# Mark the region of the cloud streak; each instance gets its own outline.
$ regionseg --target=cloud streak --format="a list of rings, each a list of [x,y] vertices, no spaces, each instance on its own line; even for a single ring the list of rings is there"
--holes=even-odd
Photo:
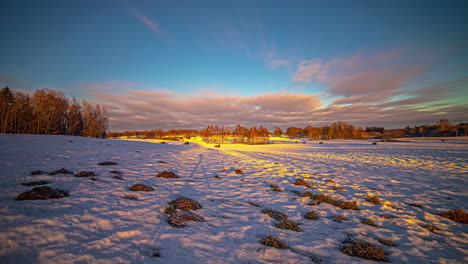
[[[160,27],[157,22],[144,15],[138,11],[134,8],[128,8],[128,11],[135,17],[143,24],[152,31],[155,35],[159,37],[163,37],[163,33]]]
[[[402,63],[404,53],[400,51],[392,51],[378,54],[371,56],[366,56],[359,54],[343,58],[337,58],[326,61],[320,59],[302,60],[297,66],[296,71],[291,80],[294,82],[306,84],[312,82],[323,83],[327,87],[325,92],[331,95],[344,97],[336,99],[334,104],[343,104],[371,102],[376,103],[385,101],[396,95],[403,93],[402,88],[406,85],[414,78],[422,73],[425,66],[420,64],[412,64]]]

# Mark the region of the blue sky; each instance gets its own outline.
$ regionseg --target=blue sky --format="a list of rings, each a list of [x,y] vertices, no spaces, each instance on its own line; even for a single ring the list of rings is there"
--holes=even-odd
[[[467,121],[466,113],[468,66],[468,37],[466,33],[468,5],[466,1],[19,1],[0,3],[0,33],[3,37],[0,46],[0,85],[25,90],[48,88],[63,90],[68,95],[104,104],[109,108],[112,130],[181,127],[200,127],[206,124],[202,117],[219,124],[264,122],[266,126],[321,125],[340,119],[359,125],[383,125],[395,127],[445,118],[455,121]],[[240,107],[240,116],[228,120],[222,116],[211,118],[210,113],[198,113],[200,120],[192,123],[194,109],[177,107],[201,99],[224,104],[229,97]],[[269,105],[285,105],[284,101],[290,94],[309,99],[306,108],[293,111],[268,107],[259,98],[268,98]],[[134,99],[136,105],[147,104],[147,108],[137,110],[115,98],[130,98],[139,92],[150,92],[143,97]],[[169,93],[167,109],[151,108],[158,93]],[[150,122],[156,112],[165,112],[178,122]],[[401,112],[420,112],[401,120]],[[411,104],[397,104],[408,97],[413,99]],[[358,114],[371,111],[379,112],[371,117]],[[244,115],[259,116],[253,119],[244,119]],[[245,102],[254,102],[259,105],[250,105]],[[430,89],[433,96],[426,95]],[[123,120],[143,120],[129,122]]]

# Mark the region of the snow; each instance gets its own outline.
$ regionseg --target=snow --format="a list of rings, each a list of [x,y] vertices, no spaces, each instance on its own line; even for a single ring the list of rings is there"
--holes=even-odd
[[[278,140],[273,145],[222,145],[219,149],[195,139],[188,145],[178,142],[146,142],[134,140],[111,140],[63,136],[13,135],[0,135],[0,181],[2,188],[0,195],[0,263],[319,263],[370,263],[374,262],[342,254],[339,249],[346,237],[363,239],[384,249],[392,263],[468,263],[468,226],[436,215],[441,212],[457,208],[467,208],[468,138],[439,138],[405,139],[410,142],[379,142],[375,146],[369,141],[335,140],[324,142],[301,140],[299,144],[289,140]],[[164,210],[168,202],[180,196],[190,197],[204,206],[195,212],[204,217],[205,222],[189,222],[185,228],[175,228],[169,225]],[[34,187],[21,186],[22,182],[49,180],[48,186],[68,191],[70,196],[60,199],[15,201],[17,195]],[[326,194],[338,200],[357,201],[361,211],[344,210],[325,203],[316,206],[308,205],[310,198],[297,196],[292,190]],[[276,221],[260,211],[267,207],[287,214],[290,220],[300,223],[302,233],[275,228]],[[69,174],[45,175],[28,175],[37,169],[49,172],[64,168],[73,172],[92,171],[97,174],[95,182],[89,178],[79,178]],[[274,235],[288,244],[289,249],[278,249],[262,246],[258,240],[267,235]],[[137,183],[153,186],[154,192],[131,192],[129,187]],[[311,188],[291,184],[297,179],[307,176],[315,178],[306,180],[318,186]],[[172,171],[181,177],[176,179],[155,178],[163,170]],[[310,210],[317,210],[321,217],[317,220],[307,220],[302,216]],[[378,195],[384,204],[374,205],[364,200],[368,195]],[[393,239],[395,247],[386,246],[376,242],[378,238]],[[427,224],[435,225],[441,229],[434,234],[421,226]],[[360,223],[365,217],[373,220],[379,227],[373,227]],[[283,192],[272,192],[269,186],[273,182],[280,186]],[[111,170],[121,171],[123,180],[114,179]],[[115,166],[98,166],[97,162],[115,161]],[[348,221],[336,222],[333,216],[344,215]],[[127,195],[135,195],[138,201],[123,199]],[[421,204],[423,208],[407,205],[410,203]],[[235,169],[241,169],[244,174],[235,174]],[[397,218],[385,218],[381,215],[391,215]],[[160,253],[160,257],[152,256],[156,252]],[[334,190],[333,186],[344,188]],[[261,205],[256,207],[248,203]]]

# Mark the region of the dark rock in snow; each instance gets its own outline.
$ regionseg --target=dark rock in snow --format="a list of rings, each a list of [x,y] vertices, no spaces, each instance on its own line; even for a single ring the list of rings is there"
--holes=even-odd
[[[45,172],[41,170],[35,170],[37,171],[33,171],[28,175],[43,175]]]
[[[179,209],[184,211],[195,210],[202,208],[200,204],[197,202],[189,198],[185,197],[180,197],[170,202],[169,201],[169,205],[175,207],[173,208]]]
[[[49,175],[64,174],[72,174],[74,173],[63,168],[58,170],[57,170],[49,173]]]
[[[157,177],[166,178],[181,178],[175,174],[176,173],[164,171],[162,172],[157,175]]]
[[[56,189],[45,186],[46,187],[36,187],[29,191],[25,192],[22,193],[17,196],[17,200],[37,200],[54,199],[63,198],[68,196],[68,192],[58,189]]]
[[[119,163],[113,162],[105,161],[107,162],[101,162],[97,163],[97,165],[106,166],[112,165],[116,165]]]
[[[172,226],[177,228],[181,228],[186,226],[188,221],[202,222],[204,221],[203,217],[199,215],[192,212],[187,211],[185,212],[178,212],[170,216],[167,221]]]
[[[130,187],[131,192],[132,191],[145,191],[147,192],[152,191],[155,189],[153,188],[152,187],[141,184],[136,184]]]
[[[49,182],[45,181],[32,181],[34,182],[22,183],[21,184],[21,185],[28,186],[35,186],[49,184]]]
[[[89,171],[83,171],[79,173],[74,175],[76,177],[84,177],[97,176],[93,173],[95,172]]]

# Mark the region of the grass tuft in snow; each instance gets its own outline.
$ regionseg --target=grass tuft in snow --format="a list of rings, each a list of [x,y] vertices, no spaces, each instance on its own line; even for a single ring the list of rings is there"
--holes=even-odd
[[[339,190],[344,191],[347,190],[343,188],[338,186],[332,186],[331,188],[334,190]]]
[[[428,230],[433,233],[437,233],[434,231],[437,231],[442,230],[438,227],[430,224],[428,224],[420,226]]]
[[[133,200],[134,201],[139,199],[135,196],[133,195],[132,195],[125,195],[124,198],[128,200]]]
[[[97,163],[97,165],[104,166],[118,165],[117,164],[119,163],[107,161],[105,162],[101,162]]]
[[[408,206],[413,206],[414,207],[421,208],[422,210],[423,207],[424,206],[416,203],[407,203]]]
[[[378,242],[384,245],[391,246],[393,247],[397,245],[395,244],[394,244],[392,239],[386,239],[380,238],[379,237]]]
[[[454,221],[459,222],[464,224],[468,224],[468,213],[465,213],[463,208],[459,208],[461,209],[453,209],[442,213],[436,214],[443,217],[445,217]]]
[[[45,185],[51,183],[47,181],[31,181],[33,182],[21,183],[21,185],[28,186],[32,186]]]
[[[141,184],[136,184],[130,187],[131,192],[132,191],[143,191],[147,192],[152,191],[155,189],[150,186],[148,186]]]
[[[83,171],[74,175],[76,177],[89,177],[96,176],[94,172],[90,171]]]
[[[25,192],[22,193],[17,196],[16,200],[39,200],[54,199],[63,198],[68,196],[67,192],[63,190],[51,188],[46,186],[42,187],[36,187],[29,191]]]
[[[371,203],[376,205],[381,204],[381,202],[378,196],[368,196],[365,200]]]
[[[166,208],[165,206],[164,213],[168,215],[172,215],[176,213],[177,211],[177,209],[172,206],[167,206]]]
[[[299,196],[304,197],[308,197],[312,199],[314,199],[314,196],[312,192],[310,191],[306,191]]]
[[[339,216],[334,216],[333,219],[333,221],[340,223],[343,221],[347,221],[347,218],[342,215],[337,215]]]
[[[364,241],[358,241],[349,239],[344,241],[343,245],[340,249],[341,252],[348,255],[353,257],[357,257],[369,260],[389,262],[389,261],[383,249],[379,247]]]
[[[270,183],[270,187],[272,191],[278,192],[282,192],[282,190],[278,185],[274,183]]]
[[[307,212],[304,216],[305,219],[312,220],[318,220],[320,217],[317,211],[311,211]]]
[[[261,211],[262,213],[266,214],[271,217],[278,221],[282,221],[287,219],[288,217],[287,215],[278,211],[276,211],[272,209],[265,209]]]
[[[397,216],[385,214],[380,215],[384,218],[389,219],[397,218]]]
[[[181,178],[173,172],[170,172],[164,171],[160,173],[156,176],[159,178]]]
[[[312,197],[310,197],[314,200],[309,204],[312,205],[317,205],[323,202],[340,208],[343,209],[360,210],[357,204],[357,202],[348,202],[339,200],[335,200],[332,198],[323,194],[319,194]]]
[[[362,218],[361,223],[375,227],[377,227],[377,226],[373,220],[369,219],[363,219]]]
[[[30,172],[29,176],[30,175],[41,175],[45,174],[45,172],[41,170],[38,170]]]
[[[167,221],[170,225],[177,228],[181,228],[186,226],[188,221],[202,222],[204,221],[203,217],[200,216],[192,212],[188,211],[184,212],[178,212],[170,216]]]
[[[302,231],[301,230],[298,224],[294,222],[288,220],[285,220],[281,221],[275,226],[281,229],[290,230],[298,232]]]
[[[185,211],[196,210],[202,208],[200,204],[193,200],[189,198],[185,197],[180,197],[176,199],[169,202],[169,205],[175,207],[173,208],[179,209]]]
[[[272,247],[280,249],[284,249],[287,247],[287,243],[278,239],[277,237],[270,235],[265,237],[260,240],[260,244],[262,244],[269,247]]]
[[[66,168],[64,168],[48,173],[49,175],[64,174],[72,174],[74,173],[70,171],[65,169]]]
[[[305,186],[309,188],[311,188],[313,185],[305,180],[303,179],[297,179],[294,183],[294,185],[300,185]]]

